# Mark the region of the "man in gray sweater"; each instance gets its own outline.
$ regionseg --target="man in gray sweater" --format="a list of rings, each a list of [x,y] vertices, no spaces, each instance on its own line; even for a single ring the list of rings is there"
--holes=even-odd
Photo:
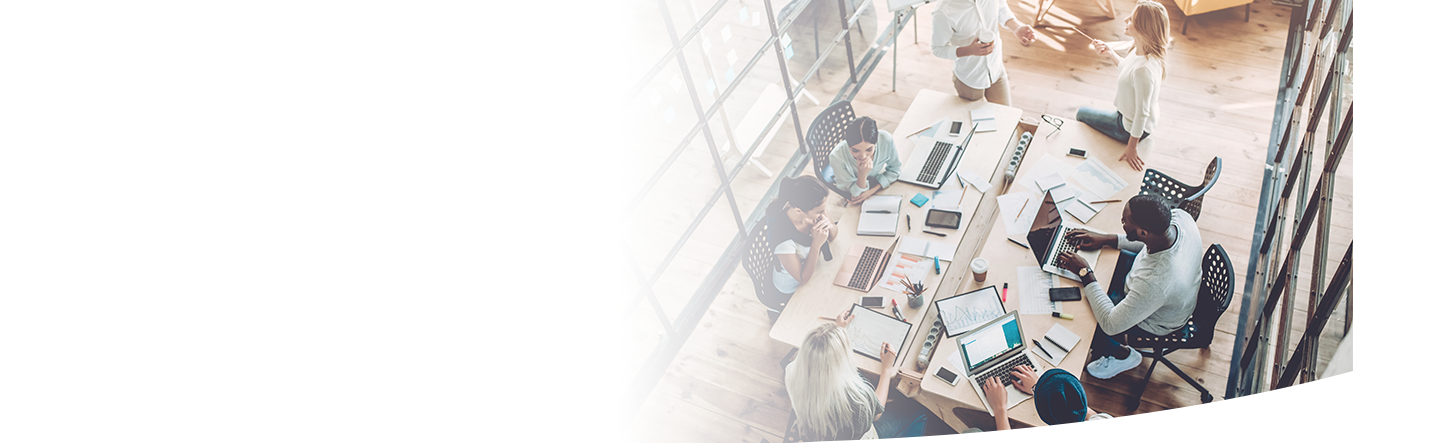
[[[1119,343],[1129,337],[1166,335],[1183,328],[1193,312],[1201,279],[1202,242],[1196,223],[1185,211],[1170,208],[1166,202],[1156,195],[1138,195],[1128,201],[1123,211],[1122,222],[1125,240],[1117,235],[1075,231],[1069,234],[1083,250],[1095,250],[1107,245],[1121,250],[1110,293],[1104,291],[1086,260],[1072,253],[1064,253],[1059,265],[1079,275],[1085,285],[1083,290],[1098,324],[1092,344],[1094,360],[1086,366],[1087,372],[1098,379],[1107,379],[1141,364],[1141,354]]]

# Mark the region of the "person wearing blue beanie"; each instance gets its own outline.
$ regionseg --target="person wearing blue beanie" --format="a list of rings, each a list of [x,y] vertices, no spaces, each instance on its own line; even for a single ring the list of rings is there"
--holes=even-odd
[[[1027,366],[1021,366],[1012,370],[1010,376],[1017,380],[1015,384],[1022,392],[1033,396],[1033,403],[1041,420],[1050,425],[1072,423],[1100,419],[1114,418],[1108,414],[1096,412],[1087,407],[1086,395],[1080,382],[1077,378],[1065,370],[1053,368],[1045,372],[1040,376]],[[995,413],[996,426],[998,430],[1010,429],[1006,407],[1007,393],[999,378],[991,378],[982,385],[987,401]]]

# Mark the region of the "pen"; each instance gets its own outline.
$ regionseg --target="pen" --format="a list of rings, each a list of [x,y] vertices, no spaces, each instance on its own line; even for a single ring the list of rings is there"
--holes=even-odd
[[[1114,199],[1113,200],[1109,200],[1093,201],[1089,203],[1091,204],[1110,203],[1114,203],[1121,202],[1121,200],[1118,200]]]
[[[1024,248],[1025,249],[1030,249],[1027,245],[1017,241],[1017,240],[1010,238],[1008,238],[1009,241],[1015,244]]]
[[[1054,358],[1041,344],[1041,343],[1034,339],[1032,340],[1037,347],[1037,349],[1041,350],[1049,359],[1053,359]]]
[[[911,231],[910,220],[910,215],[909,213],[906,217],[908,229],[909,233]]]
[[[1057,312],[1053,312],[1052,315],[1054,317],[1061,318],[1069,320],[1073,320],[1073,316],[1068,314]]]
[[[946,237],[946,235],[942,233],[933,232],[933,231],[924,230],[924,232],[929,234],[936,235],[942,237]]]
[[[1027,204],[1030,203],[1030,197],[1028,197],[1024,202],[1018,213],[1014,218],[1014,220],[1020,218],[1021,213],[1024,211]]]
[[[883,210],[873,210],[871,211],[865,211],[868,213],[881,213],[885,214],[886,213],[890,213],[889,211]]]
[[[1004,286],[1002,292],[1002,301],[1006,303],[1006,298],[1008,286],[1008,283],[1004,283]]]
[[[1044,338],[1047,339],[1047,340],[1067,352],[1067,348],[1056,342],[1056,341],[1045,335],[1044,334]]]
[[[940,263],[937,257],[934,256],[934,268],[937,274],[940,275]]]
[[[892,306],[892,310],[898,319],[905,321],[903,316],[898,308],[897,303],[895,299],[891,300]]]

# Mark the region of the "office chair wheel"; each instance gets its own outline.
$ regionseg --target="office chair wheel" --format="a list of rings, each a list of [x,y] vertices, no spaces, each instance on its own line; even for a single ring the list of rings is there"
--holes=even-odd
[[[1201,394],[1201,402],[1205,404],[1209,403],[1213,400],[1213,396],[1209,393],[1205,392]]]

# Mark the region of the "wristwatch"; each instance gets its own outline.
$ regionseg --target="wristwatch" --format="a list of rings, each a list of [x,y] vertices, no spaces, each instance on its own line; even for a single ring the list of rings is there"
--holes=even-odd
[[[1079,270],[1078,274],[1080,278],[1085,277],[1093,272],[1090,268],[1081,268],[1083,269]]]

